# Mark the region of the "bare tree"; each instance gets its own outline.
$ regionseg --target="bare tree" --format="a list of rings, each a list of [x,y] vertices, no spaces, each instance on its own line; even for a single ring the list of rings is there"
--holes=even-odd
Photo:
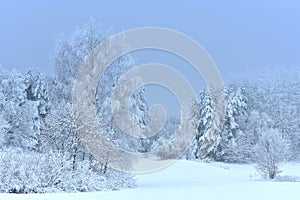
[[[270,129],[262,133],[258,142],[255,148],[255,151],[256,169],[263,177],[273,179],[281,172],[279,168],[280,163],[281,163],[288,159],[290,151],[289,150],[290,144],[289,146],[289,141],[282,136],[282,135],[278,130],[274,129]]]

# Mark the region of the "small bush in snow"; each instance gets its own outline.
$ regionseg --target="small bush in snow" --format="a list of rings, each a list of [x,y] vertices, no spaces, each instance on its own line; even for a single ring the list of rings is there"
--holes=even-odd
[[[255,148],[255,152],[256,170],[265,178],[275,179],[276,175],[280,173],[279,166],[281,162],[283,162],[288,159],[289,155],[289,141],[285,139],[279,131],[271,129],[271,130],[262,133],[260,138]]]

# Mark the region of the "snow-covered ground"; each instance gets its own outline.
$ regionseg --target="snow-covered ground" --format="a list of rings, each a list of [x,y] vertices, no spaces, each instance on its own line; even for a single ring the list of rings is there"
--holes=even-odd
[[[149,174],[137,175],[137,188],[118,191],[103,192],[85,193],[53,194],[31,194],[27,195],[5,194],[0,194],[0,200],[108,200],[125,199],[132,200],[139,199],[146,200],[175,199],[184,199],[189,200],[193,199],[224,200],[298,200],[300,199],[300,182],[279,182],[265,181],[261,180],[252,165],[236,165],[220,163],[208,163],[185,161],[177,161],[175,164],[163,170]],[[300,164],[288,164],[282,167],[283,172],[282,176],[286,175],[300,177]]]

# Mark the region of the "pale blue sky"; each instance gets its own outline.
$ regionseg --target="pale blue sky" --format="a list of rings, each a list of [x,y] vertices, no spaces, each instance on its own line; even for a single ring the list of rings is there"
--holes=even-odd
[[[74,27],[87,21],[91,15],[107,27],[112,26],[118,31],[136,27],[151,26],[159,26],[178,30],[194,38],[206,48],[222,71],[232,71],[245,68],[255,68],[267,65],[271,66],[284,64],[289,67],[299,66],[300,62],[300,1],[284,0],[280,1],[272,0],[254,0],[244,1],[236,0],[222,1],[210,0],[205,1],[197,0],[184,2],[155,0],[149,1],[122,1],[112,0],[102,1],[97,0],[75,1],[69,0],[65,1],[57,0],[46,1],[32,0],[0,0],[0,63],[7,68],[14,67],[21,70],[30,67],[36,67],[45,73],[53,72],[49,56],[53,51],[56,36],[63,32],[70,32]]]
[[[0,64],[7,69],[15,68],[23,72],[30,67],[36,68],[46,74],[54,72],[50,58],[55,45],[55,37],[61,33],[71,32],[76,26],[85,22],[92,16],[106,27],[113,27],[117,32],[131,28],[154,26],[169,28],[182,32],[190,36],[200,43],[211,55],[224,77],[236,72],[245,72],[249,70],[257,70],[265,66],[283,66],[288,69],[300,68],[300,0],[247,0],[243,1],[237,0],[211,0],[203,1],[199,0],[185,1],[167,1],[157,0],[147,1],[87,0],[83,1],[61,0],[42,1],[38,0],[0,0]],[[179,61],[174,62],[172,57],[168,56],[164,58],[151,52],[149,56],[141,56],[140,62],[171,62],[178,69],[196,84],[199,77],[195,75]]]

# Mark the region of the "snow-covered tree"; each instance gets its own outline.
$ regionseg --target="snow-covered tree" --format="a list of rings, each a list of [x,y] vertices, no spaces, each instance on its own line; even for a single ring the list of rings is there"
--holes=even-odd
[[[247,123],[244,124],[244,129],[247,134],[254,138],[252,140],[258,141],[257,135],[260,130],[264,131],[267,129],[277,129],[283,134],[285,138],[289,138],[291,141],[292,154],[291,159],[295,160],[298,159],[300,142],[299,131],[299,127],[300,121],[297,113],[299,113],[299,102],[300,96],[299,89],[299,79],[292,76],[281,71],[277,75],[280,77],[269,80],[269,77],[265,77],[262,81],[254,80],[246,82],[246,94],[248,101],[249,119],[246,119]]]
[[[102,41],[109,35],[109,31],[105,32],[101,28],[93,19],[90,22],[78,28],[70,35],[60,37],[55,55],[54,56],[54,64],[56,69],[57,77],[56,79],[52,79],[51,81],[55,86],[51,101],[52,103],[59,102],[71,103],[72,92],[79,68],[88,57],[90,52]],[[116,60],[104,71],[98,84],[95,96],[96,100],[96,114],[100,123],[100,127],[104,132],[108,138],[122,149],[135,152],[142,151],[149,151],[149,142],[139,138],[130,137],[127,133],[123,133],[116,123],[112,115],[111,104],[112,92],[116,85],[118,78],[128,70],[135,65],[135,61],[130,55],[125,55]],[[142,127],[146,125],[146,119],[147,107],[144,95],[144,89],[142,87],[133,93],[129,100],[130,110],[133,122]],[[98,156],[102,154],[101,162],[106,166],[114,160],[118,160],[118,158],[114,158],[113,154],[107,144],[103,144]],[[88,134],[96,134],[97,131],[93,129]],[[109,53],[109,46],[108,48],[102,50]]]
[[[173,118],[168,118],[165,124],[163,129],[158,133],[152,137],[150,138],[151,144],[151,150],[152,152],[156,152],[157,156],[158,156],[162,159],[176,159],[177,152],[172,152],[175,150],[172,147],[173,144],[171,142],[173,137],[176,137],[178,132],[180,121],[179,119]],[[163,151],[159,148],[165,147],[163,146],[167,146],[168,148],[168,150]]]
[[[198,131],[196,134],[195,139],[195,143],[193,147],[194,148],[193,153],[196,159],[200,158],[199,157],[199,153],[202,142],[201,137],[208,131],[211,126],[212,116],[212,112],[211,98],[208,92],[206,91],[204,91],[200,93],[200,100],[199,111],[197,111],[197,109],[194,109],[195,115],[199,115],[199,126]]]
[[[71,94],[78,71],[79,67],[82,65],[85,58],[101,41],[107,37],[108,33],[102,31],[101,27],[95,22],[92,18],[88,23],[84,24],[76,29],[72,34],[68,35],[61,35],[58,40],[56,49],[55,53],[53,57],[55,70],[58,80],[61,84],[59,89],[61,90],[61,94],[60,98],[71,100]]]
[[[3,149],[5,140],[4,141],[6,133],[9,127],[9,125],[7,121],[4,116],[4,111],[3,113],[5,102],[5,98],[2,93],[1,91],[0,94],[0,123],[1,121],[0,128],[0,150]]]
[[[25,150],[33,150],[37,148],[38,142],[38,124],[37,122],[39,117],[36,102],[28,101],[26,93],[26,86],[24,76],[17,72],[13,72],[7,76],[2,78],[1,90],[4,100],[2,98],[2,116],[4,123],[4,130],[2,127],[2,131],[4,131],[4,144],[7,148],[14,147],[21,148]]]
[[[219,144],[214,151],[213,156],[215,160],[230,162],[244,162],[248,159],[250,159],[251,153],[246,151],[249,149],[246,142],[245,134],[241,129],[240,123],[240,119],[244,118],[247,113],[247,98],[245,95],[245,88],[232,86],[226,91],[227,95],[227,99],[226,114],[224,126],[221,135],[220,143]]]
[[[262,132],[258,142],[255,148],[255,152],[256,168],[257,170],[263,177],[273,179],[277,176],[276,175],[280,173],[279,165],[283,162],[289,159],[290,153],[290,144],[289,140],[284,138],[283,134],[279,131],[275,129],[271,129],[265,132]]]
[[[25,92],[26,90],[26,99],[29,101],[37,102],[37,105],[38,113],[41,119],[44,119],[48,113],[50,109],[51,105],[50,104],[49,90],[47,81],[46,77],[39,73],[32,70],[30,70],[25,74],[24,81],[26,87]]]
[[[42,147],[41,146],[42,151],[52,151],[68,153],[70,155],[72,162],[72,168],[74,169],[78,165],[77,161],[85,158],[77,158],[81,155],[81,157],[85,155],[85,150],[82,145],[76,128],[74,122],[72,111],[72,105],[68,102],[61,102],[61,103],[53,105],[55,109],[52,109],[45,121],[45,124],[41,135]]]

